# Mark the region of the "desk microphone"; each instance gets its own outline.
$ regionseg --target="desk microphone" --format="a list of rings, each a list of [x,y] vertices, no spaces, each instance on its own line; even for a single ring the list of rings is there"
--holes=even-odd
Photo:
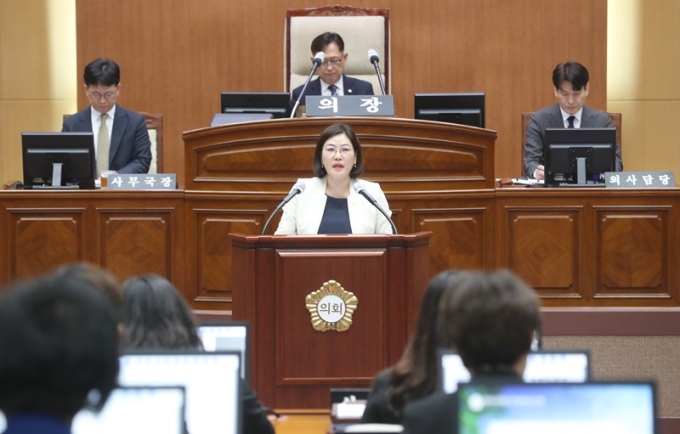
[[[373,49],[369,49],[368,52],[368,57],[370,62],[374,65],[382,92],[383,95],[386,95],[385,89],[382,77],[379,66],[379,57],[377,52]]]
[[[364,185],[361,181],[357,181],[354,185],[354,189],[356,193],[360,194],[363,196],[380,211],[390,224],[393,230],[394,234],[399,234],[394,223],[385,211],[380,205],[375,198],[372,197],[367,191]]]
[[[302,181],[298,181],[292,188],[288,195],[284,199],[276,208],[270,216],[266,222],[262,231],[262,235],[265,235],[266,230],[272,219],[283,206],[289,202],[292,198],[298,194],[302,193],[305,189],[306,184]]]
[[[313,61],[313,65],[309,75],[302,89],[300,94],[297,99],[290,115],[290,118],[293,118],[297,109],[300,104],[301,99],[304,95],[306,89],[317,68],[325,61],[325,54],[321,51],[315,54]]]

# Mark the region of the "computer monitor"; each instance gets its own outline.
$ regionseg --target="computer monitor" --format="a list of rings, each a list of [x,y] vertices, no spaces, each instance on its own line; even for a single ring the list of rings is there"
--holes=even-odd
[[[589,352],[585,351],[555,350],[543,350],[529,353],[525,370],[522,379],[527,382],[571,382],[575,383],[588,381],[590,377],[589,360]],[[471,377],[460,356],[455,352],[448,350],[440,350],[439,377],[441,389],[445,393],[455,393],[459,383],[465,383],[470,381]]]
[[[120,387],[113,390],[101,412],[95,413],[89,410],[82,410],[78,412],[73,420],[71,433],[76,434],[145,434],[154,433],[185,434],[185,388],[180,386],[167,387],[159,386],[143,386],[141,387]]]
[[[460,434],[481,434],[514,433],[530,434],[545,433],[564,434],[568,433],[591,434],[611,433],[622,434],[656,434],[655,385],[649,382],[595,382],[591,383],[525,383],[513,384],[475,383],[461,384],[457,395],[458,431],[451,430]]]
[[[485,93],[438,93],[436,94],[415,94],[414,102],[415,104],[415,119],[437,121],[467,125],[476,127],[485,128]]]
[[[42,132],[23,132],[22,137],[24,188],[70,188],[91,189],[95,188],[96,169],[93,133],[75,132],[46,133]]]
[[[241,376],[244,380],[248,380],[249,368],[249,322],[228,321],[230,322],[206,322],[201,324],[198,328],[198,333],[204,347],[204,351],[238,351],[241,355]]]
[[[188,431],[193,434],[209,434],[217,432],[224,434],[236,434],[241,432],[240,387],[240,354],[236,352],[186,352],[169,350],[156,352],[131,352],[123,354],[120,358],[119,384],[123,386],[169,386],[180,385],[186,387],[186,420]]]
[[[283,118],[287,117],[290,104],[290,93],[286,92],[221,92],[221,113],[266,113],[270,114],[275,118]]]
[[[547,128],[545,132],[544,149],[545,184],[563,186],[604,186],[603,176],[605,172],[616,171],[616,128]]]

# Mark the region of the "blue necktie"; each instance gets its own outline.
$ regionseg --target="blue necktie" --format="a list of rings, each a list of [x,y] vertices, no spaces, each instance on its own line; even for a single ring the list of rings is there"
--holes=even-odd
[[[337,86],[333,85],[331,85],[327,88],[330,90],[331,94],[331,96],[336,96],[337,94]]]
[[[575,116],[570,116],[567,118],[568,124],[568,128],[575,128],[574,124]]]

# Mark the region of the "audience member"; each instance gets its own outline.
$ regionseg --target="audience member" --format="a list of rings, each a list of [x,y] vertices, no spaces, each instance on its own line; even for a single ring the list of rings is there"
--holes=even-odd
[[[317,52],[324,52],[325,60],[317,69],[319,77],[309,83],[300,101],[301,106],[307,105],[305,99],[307,95],[319,96],[352,95],[375,95],[371,83],[344,75],[344,69],[348,56],[345,52],[344,41],[338,33],[325,32],[314,39],[311,44],[312,62]],[[299,97],[303,86],[301,85],[293,90],[291,107]]]
[[[442,346],[440,342],[441,334],[438,330],[438,307],[441,297],[445,290],[454,291],[456,286],[468,275],[457,270],[449,270],[440,273],[431,280],[422,298],[415,331],[400,360],[392,367],[381,372],[374,381],[361,422],[370,423],[400,424],[404,406],[408,403],[422,398],[435,392],[437,377],[437,349]]]
[[[536,293],[511,272],[503,270],[492,272],[475,272],[453,290],[449,288],[442,298],[439,315],[444,336],[442,342],[447,347],[456,349],[470,373],[474,382],[499,381],[510,382],[521,382],[523,373],[535,330],[539,322],[539,302]],[[448,434],[457,432],[456,396],[437,393],[405,406],[403,421],[404,431],[409,433]]]
[[[540,180],[545,180],[545,172],[543,153],[546,128],[595,128],[614,127],[613,123],[608,114],[588,108],[584,104],[589,92],[589,73],[585,66],[573,61],[559,63],[553,71],[553,78],[554,94],[557,99],[558,103],[533,113],[526,132],[527,140],[525,147],[524,166],[527,176]],[[616,162],[616,171],[624,170],[619,148],[617,143]]]
[[[20,284],[0,296],[0,408],[8,419],[5,434],[69,434],[72,419],[81,408],[101,409],[118,380],[118,325],[113,307],[102,292],[86,280],[61,278],[53,275]]]
[[[160,276],[148,274],[127,280],[123,285],[125,304],[123,320],[126,331],[125,348],[130,349],[187,349],[204,350],[197,330],[197,321],[189,306],[172,283]],[[243,434],[274,434],[274,430],[266,415],[266,410],[259,401],[256,394],[246,381],[241,381]]]
[[[125,174],[131,173],[135,174],[148,173],[152,157],[150,140],[144,116],[126,109],[116,103],[121,88],[119,67],[113,60],[99,58],[86,65],[84,72],[84,86],[90,106],[64,120],[62,132],[94,132],[97,167],[97,178],[103,173],[115,172]]]

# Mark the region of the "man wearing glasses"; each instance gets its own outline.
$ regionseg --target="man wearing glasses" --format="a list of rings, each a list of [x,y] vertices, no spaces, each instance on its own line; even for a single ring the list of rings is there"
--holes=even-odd
[[[543,152],[545,132],[546,128],[614,128],[613,122],[608,114],[588,108],[584,104],[589,91],[589,73],[585,66],[573,61],[559,63],[553,71],[554,94],[557,99],[558,103],[533,113],[526,132],[527,138],[525,145],[524,167],[527,176],[540,180],[544,180]],[[621,171],[623,167],[619,148],[617,144],[616,170]]]
[[[341,36],[336,33],[327,32],[318,36],[312,41],[311,48],[313,57],[317,52],[324,52],[325,60],[317,70],[319,77],[309,83],[304,95],[322,96],[363,95],[374,95],[372,84],[368,82],[346,76],[342,73],[349,54],[344,53],[344,42]],[[293,90],[292,100],[293,104],[300,95],[303,85]],[[306,105],[304,96],[300,101],[300,105]]]
[[[97,178],[103,173],[148,173],[152,157],[150,140],[143,116],[122,107],[116,103],[120,89],[120,71],[118,65],[111,60],[99,58],[87,65],[84,71],[84,85],[87,97],[91,106],[65,119],[63,123],[62,132],[94,132],[97,166]]]

